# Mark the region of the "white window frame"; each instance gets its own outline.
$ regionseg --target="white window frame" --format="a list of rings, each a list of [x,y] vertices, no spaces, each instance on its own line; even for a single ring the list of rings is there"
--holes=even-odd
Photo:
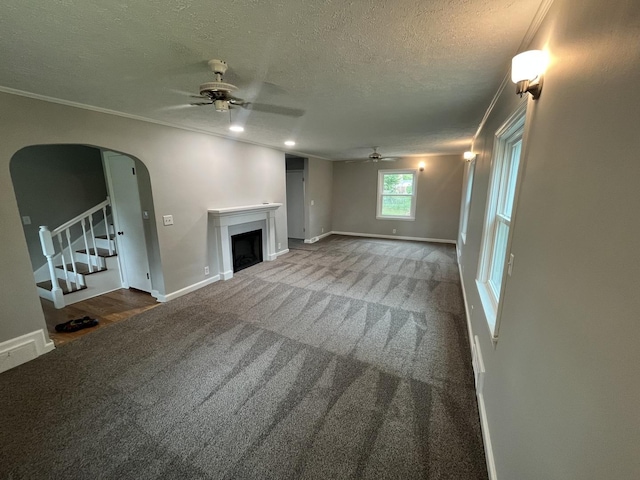
[[[475,171],[476,159],[475,159],[467,163],[465,183],[463,210],[461,218],[461,222],[460,231],[463,244],[466,244],[466,240],[470,211],[471,201]]]
[[[376,212],[376,218],[384,220],[403,220],[414,221],[417,201],[418,177],[416,169],[382,169],[378,171],[377,207]],[[409,174],[413,175],[413,189],[412,194],[383,194],[383,180],[384,176],[389,174]],[[383,196],[402,196],[411,197],[411,203],[410,216],[398,216],[382,215],[382,202]]]
[[[519,188],[524,152],[524,135],[527,103],[523,102],[499,130],[495,134],[494,150],[491,167],[489,192],[487,200],[478,271],[476,282],[479,294],[490,331],[495,343],[498,337],[502,304],[501,300],[504,295],[505,280],[510,266],[509,258],[512,232],[511,227],[516,210],[516,201]],[[512,148],[520,142],[520,148],[513,192],[512,206],[510,216],[500,209],[505,205],[506,192],[502,187],[507,187],[505,180],[511,174],[512,160]],[[504,251],[497,252],[504,254],[502,271],[492,271],[496,246],[498,228],[507,228]],[[499,285],[495,285],[493,281],[497,275],[500,279]]]

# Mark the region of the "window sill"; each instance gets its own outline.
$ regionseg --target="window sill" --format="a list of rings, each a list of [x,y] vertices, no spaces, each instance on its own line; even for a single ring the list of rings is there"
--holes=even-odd
[[[415,221],[415,217],[403,217],[385,216],[381,216],[377,215],[375,219],[382,220],[398,220],[411,221]]]
[[[497,306],[494,302],[489,291],[487,284],[476,280],[476,283],[479,295],[482,305],[489,330],[494,344],[497,339],[497,333],[496,329],[497,319]]]

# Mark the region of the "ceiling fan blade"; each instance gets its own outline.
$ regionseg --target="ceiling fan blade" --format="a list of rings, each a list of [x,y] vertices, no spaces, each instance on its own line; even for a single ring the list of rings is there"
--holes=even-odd
[[[196,106],[213,105],[213,102],[199,102],[195,103],[192,103],[189,105]]]
[[[286,107],[282,107],[273,105],[257,103],[247,102],[243,102],[240,106],[250,110],[267,113],[271,113],[281,115],[295,117],[299,117],[305,114],[305,110]]]
[[[391,162],[395,162],[397,159],[397,157],[385,157],[378,159],[381,161]]]
[[[237,106],[245,106],[247,102],[243,99],[229,95],[228,97],[227,95],[227,100],[228,100],[230,104]]]
[[[209,99],[209,97],[208,96],[198,95],[189,95],[190,98],[205,99]]]

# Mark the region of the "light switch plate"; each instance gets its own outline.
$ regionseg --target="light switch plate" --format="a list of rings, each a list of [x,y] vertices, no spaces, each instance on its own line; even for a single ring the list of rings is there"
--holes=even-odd
[[[22,217],[23,225],[31,225],[31,221],[30,216],[24,216]]]
[[[165,226],[169,226],[174,224],[172,215],[164,215],[163,218],[163,225]]]
[[[147,211],[143,211],[142,214],[143,219],[148,220],[149,218],[149,212]]]
[[[314,200],[311,200],[310,204],[312,205],[310,206],[314,206],[315,203]]]

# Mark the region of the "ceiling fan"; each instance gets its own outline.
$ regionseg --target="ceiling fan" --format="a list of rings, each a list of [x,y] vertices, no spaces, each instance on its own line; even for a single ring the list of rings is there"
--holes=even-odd
[[[200,85],[199,90],[200,95],[191,97],[206,100],[201,102],[191,103],[191,105],[198,106],[213,105],[218,112],[227,112],[230,108],[239,107],[256,111],[295,117],[300,117],[305,113],[304,110],[279,106],[245,101],[244,99],[234,96],[234,92],[239,88],[232,84],[224,82],[223,77],[228,68],[227,62],[217,59],[211,59],[208,64],[214,75],[215,80],[211,82],[207,82]]]
[[[367,163],[371,162],[376,163],[380,161],[391,162],[396,161],[398,157],[389,157],[383,156],[377,151],[378,147],[374,145],[373,152],[369,154],[368,159],[360,159],[346,160],[345,163],[355,163],[353,162]]]

